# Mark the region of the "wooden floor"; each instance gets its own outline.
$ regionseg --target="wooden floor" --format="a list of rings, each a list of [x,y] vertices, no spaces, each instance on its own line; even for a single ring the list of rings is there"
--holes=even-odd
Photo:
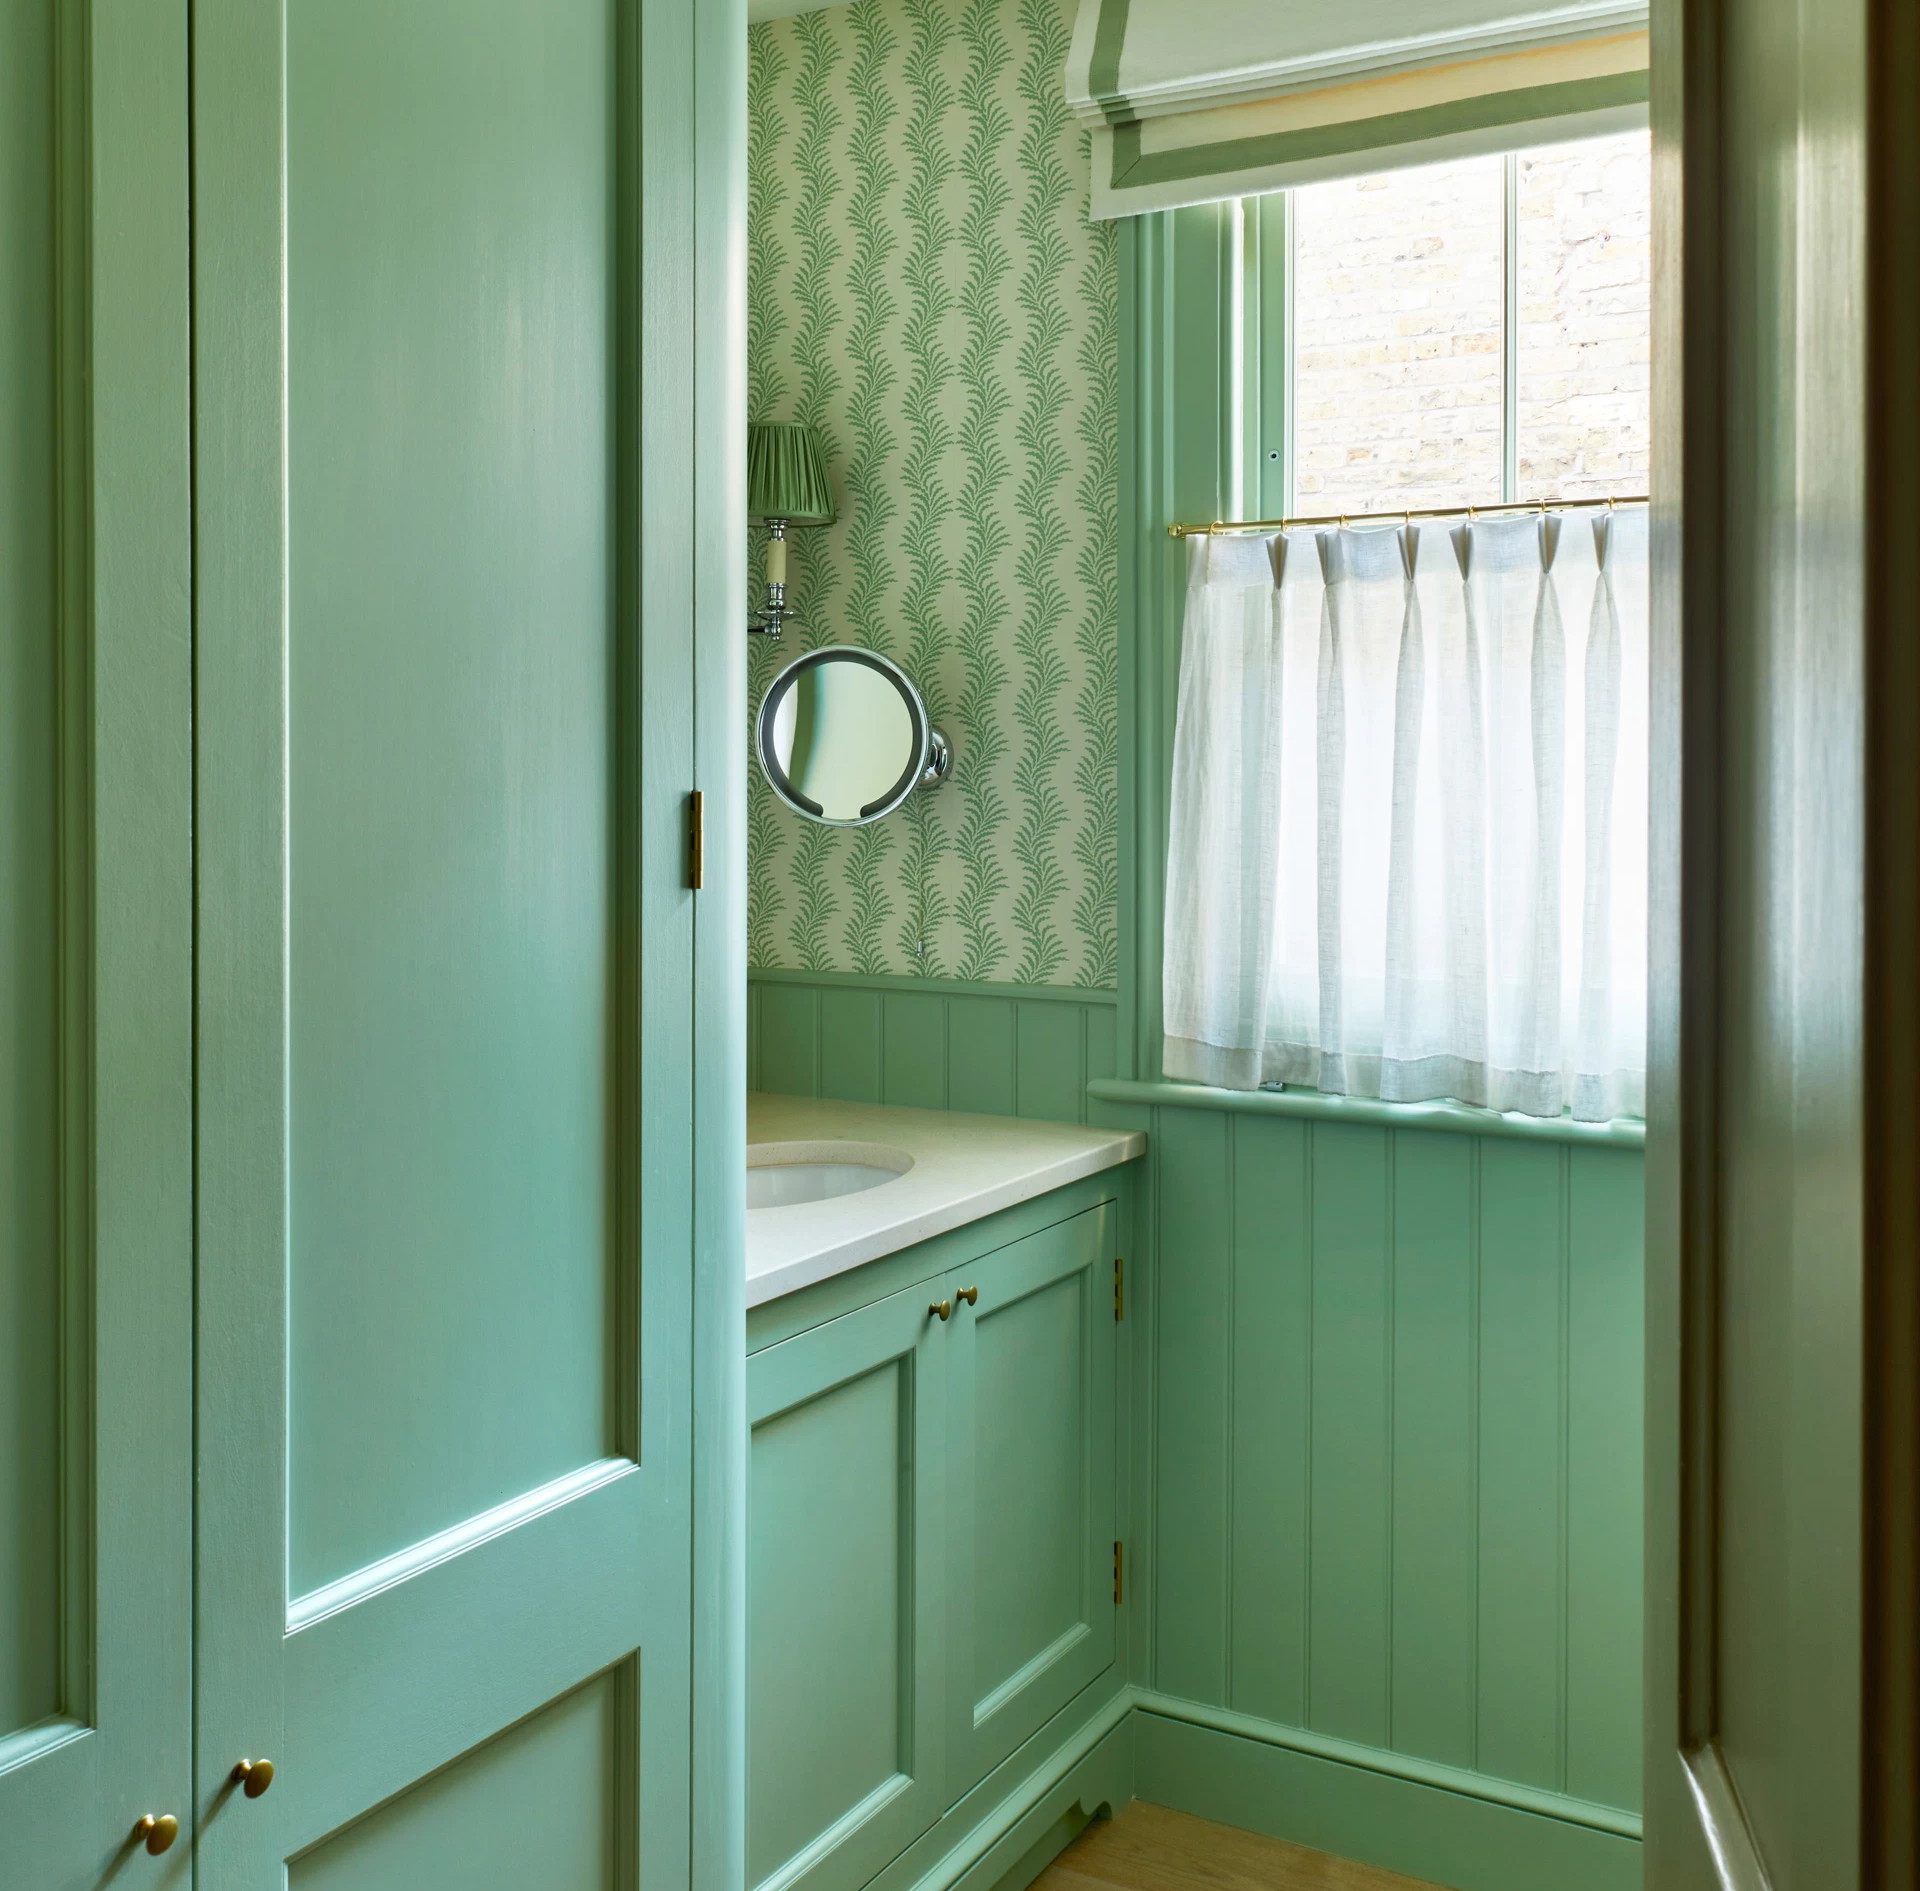
[[[1033,1891],[1225,1891],[1436,1891],[1420,1881],[1135,1800],[1114,1819],[1096,1821],[1034,1881]]]

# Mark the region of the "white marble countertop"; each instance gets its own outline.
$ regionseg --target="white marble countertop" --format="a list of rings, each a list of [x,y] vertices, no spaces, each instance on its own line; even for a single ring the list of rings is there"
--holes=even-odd
[[[1147,1146],[1142,1132],[752,1093],[748,1100],[747,1143],[865,1142],[883,1144],[912,1158],[912,1166],[892,1182],[822,1201],[751,1210],[746,1215],[747,1305],[755,1307],[1140,1155]]]

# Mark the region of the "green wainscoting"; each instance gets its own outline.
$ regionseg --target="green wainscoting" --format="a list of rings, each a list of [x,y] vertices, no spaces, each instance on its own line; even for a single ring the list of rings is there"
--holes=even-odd
[[[1093,990],[760,970],[750,973],[748,1001],[749,1088],[774,1093],[1064,1121],[1087,1121],[1089,1080],[1114,1075],[1117,994]]]
[[[1152,1266],[1134,1451],[1150,1520],[1149,1597],[1134,1649],[1135,1679],[1173,1715],[1251,1743],[1290,1749],[1630,1840],[1639,1802],[1642,1159],[1636,1152],[1201,1109],[1108,1107],[1149,1130],[1140,1224]],[[1277,1783],[1268,1830],[1317,1845],[1307,1776],[1304,1800]],[[1446,1875],[1416,1847],[1378,1861],[1459,1884],[1507,1882]],[[1606,1884],[1635,1882],[1637,1846],[1609,1844]],[[1251,1777],[1279,1762],[1243,1755]]]

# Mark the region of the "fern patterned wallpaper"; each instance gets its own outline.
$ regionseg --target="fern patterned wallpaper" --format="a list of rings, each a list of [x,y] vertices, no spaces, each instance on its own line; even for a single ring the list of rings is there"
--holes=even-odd
[[[780,650],[753,645],[754,700],[780,661],[818,642],[861,642],[893,656],[916,678],[959,752],[954,781],[876,826],[848,832],[806,824],[777,803],[754,770],[750,806],[749,959],[751,966],[1111,988],[1116,974],[1116,293],[1110,228],[1088,222],[1088,155],[1062,99],[1073,0],[862,0],[750,29],[749,409],[755,418],[810,421],[825,437],[841,515],[832,528],[794,531],[792,596],[803,619]]]

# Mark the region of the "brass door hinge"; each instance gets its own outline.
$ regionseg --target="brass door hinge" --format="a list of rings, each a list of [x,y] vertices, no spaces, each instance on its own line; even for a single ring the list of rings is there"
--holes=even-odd
[[[702,791],[694,790],[689,797],[689,885],[692,890],[702,890],[704,877],[704,797]]]
[[[1113,1263],[1113,1316],[1116,1323],[1124,1319],[1124,1259],[1116,1257]]]
[[[1113,1548],[1113,1597],[1115,1605],[1119,1606],[1123,1599],[1123,1559],[1121,1542],[1115,1541]]]

